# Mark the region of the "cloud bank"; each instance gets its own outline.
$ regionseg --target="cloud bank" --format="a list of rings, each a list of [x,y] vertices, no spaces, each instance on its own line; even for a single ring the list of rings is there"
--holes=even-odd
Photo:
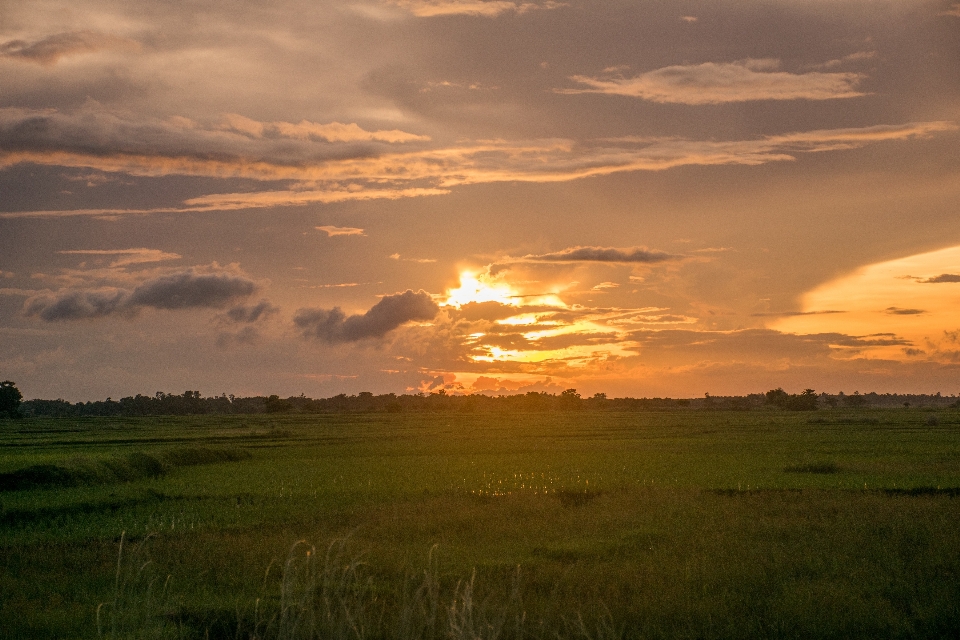
[[[69,289],[33,296],[24,302],[24,314],[29,317],[37,317],[46,321],[80,320],[115,315],[133,315],[143,308],[178,310],[194,308],[221,308],[248,296],[255,292],[257,287],[253,280],[238,274],[227,272],[202,273],[192,268],[184,271],[159,276],[145,281],[132,289],[110,287],[95,289]]]
[[[958,130],[955,122],[939,121],[796,132],[747,140],[696,140],[668,137],[650,138],[624,137],[582,141],[563,139],[467,142],[447,147],[418,143],[411,150],[397,151],[395,145],[375,140],[336,143],[316,138],[279,138],[195,125],[177,120],[136,119],[95,109],[75,111],[0,109],[0,168],[26,163],[90,169],[146,177],[177,175],[213,178],[244,178],[257,181],[286,181],[284,188],[227,193],[212,193],[184,200],[180,206],[148,209],[91,209],[0,213],[0,217],[85,215],[232,210],[380,199],[393,199],[445,194],[458,185],[506,182],[560,182],[624,172],[657,171],[683,166],[752,165],[793,160],[797,154],[858,148],[881,142],[923,138]]]
[[[439,311],[439,307],[427,292],[408,290],[404,293],[385,296],[376,304],[363,314],[346,316],[338,306],[328,310],[304,308],[297,311],[293,321],[301,331],[304,337],[313,338],[329,343],[345,343],[371,339],[381,338],[391,331],[410,321],[427,321],[433,319]]]

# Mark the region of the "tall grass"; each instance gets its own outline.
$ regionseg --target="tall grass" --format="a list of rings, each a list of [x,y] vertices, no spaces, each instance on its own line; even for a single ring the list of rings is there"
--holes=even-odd
[[[352,553],[348,538],[337,538],[321,549],[302,540],[292,546],[274,585],[270,583],[272,565],[267,568],[261,595],[252,602],[239,601],[232,620],[199,616],[171,590],[172,576],[161,579],[147,553],[149,537],[131,547],[121,535],[112,598],[98,605],[96,612],[97,636],[102,640],[187,638],[265,640],[536,640],[553,639],[610,640],[623,637],[624,629],[616,625],[610,611],[601,605],[599,616],[590,621],[577,611],[548,620],[532,620],[524,607],[520,566],[511,574],[506,592],[480,587],[475,570],[468,579],[452,580],[441,577],[435,559],[437,545],[430,549],[425,569],[408,573],[398,588],[378,579],[360,554]]]
[[[110,640],[133,639],[162,639],[176,636],[168,615],[174,605],[173,598],[169,588],[172,576],[168,575],[162,580],[147,552],[148,536],[131,548],[125,549],[126,536],[124,532],[120,538],[116,569],[111,600],[97,605],[96,613],[97,637]]]

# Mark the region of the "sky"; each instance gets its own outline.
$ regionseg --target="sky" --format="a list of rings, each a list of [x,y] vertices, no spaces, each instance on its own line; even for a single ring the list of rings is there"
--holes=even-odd
[[[102,399],[157,391],[325,397],[343,393],[517,393],[577,389],[583,396],[690,397],[786,390],[958,393],[960,382],[960,3],[922,0],[360,0],[326,1],[0,0],[0,378],[15,381],[26,398]]]

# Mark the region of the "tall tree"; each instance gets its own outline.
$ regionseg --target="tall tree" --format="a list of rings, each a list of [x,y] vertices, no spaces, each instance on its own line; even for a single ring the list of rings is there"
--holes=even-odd
[[[15,417],[22,400],[22,394],[16,386],[14,382],[6,380],[0,383],[0,414],[5,413],[10,417]]]

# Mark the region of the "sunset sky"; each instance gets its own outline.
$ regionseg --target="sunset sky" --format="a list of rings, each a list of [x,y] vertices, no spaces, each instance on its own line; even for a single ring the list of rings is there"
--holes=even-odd
[[[27,398],[101,399],[154,391],[325,396],[348,393],[563,391],[640,397],[744,394],[779,387],[789,390],[960,393],[960,3],[895,0],[564,1],[538,0],[149,1],[143,0],[0,1],[0,379],[14,380]]]

